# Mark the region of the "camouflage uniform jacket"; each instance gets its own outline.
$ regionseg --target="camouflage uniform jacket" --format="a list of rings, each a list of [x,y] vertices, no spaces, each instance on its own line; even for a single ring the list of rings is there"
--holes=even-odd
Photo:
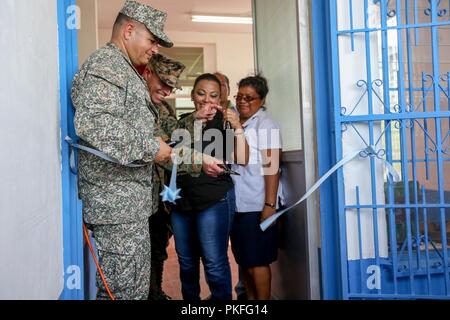
[[[79,157],[79,194],[82,201],[85,221],[90,224],[121,224],[141,221],[149,216],[152,210],[152,177],[153,161],[159,150],[159,144],[154,138],[154,127],[157,116],[157,112],[150,99],[148,89],[144,80],[132,65],[130,59],[115,45],[111,42],[91,55],[76,75],[73,82],[72,98],[75,109],[75,129],[82,143],[97,149],[118,160],[122,165],[116,165],[80,150]],[[140,162],[148,165],[138,168],[131,168],[123,165],[133,162]]]

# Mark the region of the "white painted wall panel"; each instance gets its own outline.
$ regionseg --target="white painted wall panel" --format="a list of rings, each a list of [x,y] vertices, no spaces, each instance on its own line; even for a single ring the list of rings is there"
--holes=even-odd
[[[57,24],[57,2],[53,0],[1,0],[0,5],[0,91],[0,299],[57,299],[63,288],[63,260],[62,237],[59,99]]]
[[[297,0],[291,0],[276,1],[270,0],[259,0],[254,2],[255,11],[257,59],[259,71],[268,79],[270,90],[267,101],[268,113],[281,125],[283,140],[283,151],[295,151],[303,149],[302,143],[301,126],[300,85],[299,44]]]

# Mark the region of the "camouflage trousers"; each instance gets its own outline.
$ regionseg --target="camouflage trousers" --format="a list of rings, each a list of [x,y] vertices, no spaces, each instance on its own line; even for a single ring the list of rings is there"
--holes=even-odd
[[[103,272],[110,291],[117,300],[147,300],[150,285],[151,257],[149,227],[148,220],[147,220],[135,223],[116,225],[90,225],[98,250],[99,262]],[[97,300],[108,300],[110,299],[102,279],[97,273],[97,285],[98,287]]]

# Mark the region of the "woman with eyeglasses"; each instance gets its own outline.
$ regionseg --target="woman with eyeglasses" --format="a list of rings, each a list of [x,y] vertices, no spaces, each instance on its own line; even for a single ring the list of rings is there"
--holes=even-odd
[[[226,174],[216,177],[212,177],[203,172],[199,176],[179,175],[176,182],[181,191],[181,197],[172,211],[171,219],[180,268],[180,275],[182,286],[182,295],[185,300],[200,300],[200,259],[202,259],[207,282],[210,290],[212,300],[232,300],[231,272],[228,257],[229,234],[235,209],[235,198],[234,185],[230,176],[232,172],[229,167],[225,165],[228,159],[236,161],[244,166],[248,157],[248,148],[238,114],[234,112],[228,112],[220,107],[221,82],[212,74],[203,74],[196,79],[191,96],[197,111],[206,108],[213,108],[219,111],[213,119],[204,123],[202,133],[202,141],[193,142],[194,149],[199,144],[202,150],[196,150],[223,161]],[[230,123],[232,129],[226,130],[226,122]],[[228,136],[232,143],[225,143]]]
[[[278,251],[276,227],[272,225],[265,233],[259,228],[260,223],[272,215],[276,213],[282,193],[280,182],[280,162],[282,147],[280,128],[267,114],[265,104],[266,98],[269,91],[267,80],[263,77],[257,75],[240,80],[236,104],[250,149],[250,158],[247,166],[233,165],[233,169],[240,174],[232,177],[235,184],[236,202],[236,211],[231,235],[232,251],[243,275],[244,286],[249,300],[271,300],[271,273],[270,264],[276,260]]]

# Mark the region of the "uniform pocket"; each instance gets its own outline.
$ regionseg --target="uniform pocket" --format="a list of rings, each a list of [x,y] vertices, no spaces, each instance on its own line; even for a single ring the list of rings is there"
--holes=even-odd
[[[100,264],[106,280],[106,282],[110,290],[117,299],[124,299],[126,300],[133,296],[136,288],[137,276],[137,269],[135,256],[128,256],[99,251],[100,260]],[[98,274],[97,276],[97,283],[100,289],[104,289],[101,291],[106,291],[102,280]]]

